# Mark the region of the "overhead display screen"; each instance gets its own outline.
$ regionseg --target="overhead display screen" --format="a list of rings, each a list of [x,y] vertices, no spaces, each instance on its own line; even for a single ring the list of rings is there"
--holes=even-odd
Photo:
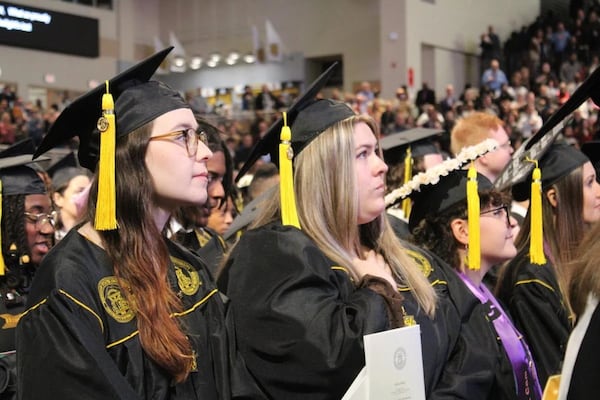
[[[20,5],[0,1],[0,44],[31,49],[88,57],[99,57],[99,24],[98,19]]]

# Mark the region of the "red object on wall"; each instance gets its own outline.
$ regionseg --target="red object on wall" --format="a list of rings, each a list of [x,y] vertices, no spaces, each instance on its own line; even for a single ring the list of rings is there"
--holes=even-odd
[[[414,85],[414,71],[412,67],[409,67],[408,70],[408,85],[409,87],[413,87]]]

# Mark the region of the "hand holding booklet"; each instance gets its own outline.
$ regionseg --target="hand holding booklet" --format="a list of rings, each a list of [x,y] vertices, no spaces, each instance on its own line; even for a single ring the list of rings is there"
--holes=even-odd
[[[425,394],[420,332],[418,324],[364,336],[365,358],[366,364],[346,393],[342,400],[425,400]]]

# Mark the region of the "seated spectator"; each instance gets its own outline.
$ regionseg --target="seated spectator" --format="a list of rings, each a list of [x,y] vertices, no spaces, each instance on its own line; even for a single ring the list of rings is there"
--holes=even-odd
[[[421,115],[417,118],[416,126],[421,127],[429,128],[438,129],[442,128],[444,121],[442,114],[438,112],[435,106],[431,104],[424,104],[424,110]]]
[[[579,61],[576,52],[571,52],[568,57],[568,59],[561,64],[560,69],[560,80],[566,84],[574,83],[576,74],[582,70],[583,66]]]
[[[517,126],[518,130],[522,133],[523,138],[529,138],[534,134],[542,127],[543,121],[541,117],[536,109],[534,104],[528,103],[524,111],[519,114],[519,118],[517,122]]]

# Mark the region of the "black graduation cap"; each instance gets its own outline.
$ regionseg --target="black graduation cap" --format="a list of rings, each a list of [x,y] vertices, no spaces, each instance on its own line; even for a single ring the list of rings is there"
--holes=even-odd
[[[579,150],[563,141],[556,141],[549,146],[542,157],[538,160],[538,164],[541,171],[541,185],[543,191],[561,178],[567,175],[572,171],[590,160],[586,155]],[[516,183],[512,188],[513,198],[518,201],[522,201],[530,198],[531,194],[531,183],[532,179],[530,173],[523,181]]]
[[[430,215],[436,215],[440,214],[461,202],[466,202],[467,198],[467,179],[468,170],[460,169],[451,171],[445,176],[441,176],[438,182],[434,184],[422,185],[419,191],[413,191],[410,195],[413,202],[409,220],[409,230],[412,232],[418,223]],[[481,174],[477,173],[478,192],[493,188],[492,184],[486,177]]]
[[[47,193],[46,186],[34,168],[32,168],[32,154],[24,154],[0,158],[0,181],[2,185],[2,190],[1,194],[4,196],[17,195],[42,194]]]
[[[353,111],[343,103],[330,100],[315,100],[316,96],[329,79],[338,63],[335,62],[311,84],[307,91],[296,100],[287,111],[287,123],[292,129],[292,136],[291,141],[294,155],[298,154],[309,142],[334,123],[354,115]],[[284,123],[283,118],[279,118],[268,130],[264,136],[253,148],[246,162],[240,169],[236,177],[236,182],[245,175],[248,171],[261,156],[270,154],[272,162],[279,166],[278,146],[280,141],[280,133]],[[294,125],[297,117],[303,110],[306,115],[300,119],[298,124]]]
[[[173,47],[170,47],[155,54],[78,98],[65,108],[51,127],[33,156],[36,157],[75,136],[79,136],[80,142],[78,154],[80,163],[83,167],[93,170],[98,162],[98,194],[94,226],[97,230],[113,230],[118,228],[116,217],[115,168],[115,140],[128,134],[170,111],[178,109],[190,108],[180,94],[162,82],[149,80]]]
[[[81,167],[80,167],[74,152],[70,152],[46,169],[51,178],[52,191],[59,191],[67,187],[69,183],[74,177],[83,175],[88,176],[90,175],[89,171]]]
[[[125,135],[153,120],[164,113],[177,109],[190,107],[178,93],[161,82],[149,80],[173,47],[169,47],[153,55],[114,77],[108,81],[108,89],[104,83],[76,99],[63,110],[49,130],[34,154],[34,158],[63,143],[75,136],[79,136],[80,142],[78,154],[80,165],[94,171],[98,158],[99,136],[97,125],[102,112],[102,97],[108,90],[114,99],[114,112],[116,119],[116,136],[120,137]]]
[[[432,141],[433,137],[444,132],[443,130],[419,127],[399,132],[390,134],[382,138],[380,142],[386,163],[393,164],[404,161],[406,155],[406,151],[410,146],[412,158],[432,154],[439,154],[440,152],[436,145]]]
[[[34,141],[30,138],[26,138],[15,143],[1,151],[0,152],[0,158],[4,158],[14,156],[26,154],[32,155],[35,151],[35,145]]]
[[[511,161],[505,168],[493,185],[501,191],[520,182],[530,176],[534,167],[534,163],[528,162],[527,159],[540,160],[561,132],[565,123],[565,118],[578,108],[585,101],[591,97],[596,105],[600,105],[600,69],[596,69],[574,92],[571,96],[543,125],[538,132],[537,132],[527,140],[513,153]],[[545,174],[543,168],[541,172],[543,179]]]
[[[79,166],[75,153],[71,151],[54,163],[47,168],[46,167],[46,171],[52,179],[57,172],[63,169],[68,168],[78,168]]]

